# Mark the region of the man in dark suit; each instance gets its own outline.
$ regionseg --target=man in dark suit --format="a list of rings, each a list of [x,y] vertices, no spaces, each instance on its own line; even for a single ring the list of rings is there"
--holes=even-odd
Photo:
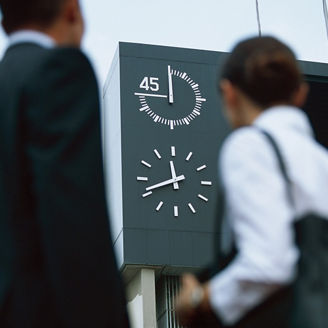
[[[78,0],[0,0],[3,17],[2,24],[9,37],[9,46],[0,64],[0,270],[0,327],[29,328],[81,327],[90,328],[128,327],[128,323],[123,288],[116,265],[111,242],[105,196],[100,131],[100,120],[98,90],[94,73],[89,62],[79,48],[83,32],[83,21]]]

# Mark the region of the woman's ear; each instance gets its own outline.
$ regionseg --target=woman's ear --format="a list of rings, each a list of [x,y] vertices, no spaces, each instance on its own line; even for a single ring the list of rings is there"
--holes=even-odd
[[[220,89],[221,89],[224,102],[226,108],[230,110],[235,108],[238,102],[238,99],[236,89],[233,85],[229,80],[228,80],[225,79],[220,82]]]
[[[305,104],[308,94],[309,90],[309,86],[307,83],[303,82],[300,86],[298,90],[294,93],[292,100],[292,104],[297,107],[301,107]]]

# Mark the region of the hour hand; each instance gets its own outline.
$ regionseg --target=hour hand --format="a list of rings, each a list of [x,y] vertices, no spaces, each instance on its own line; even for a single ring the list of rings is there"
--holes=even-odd
[[[176,178],[167,180],[146,188],[146,191],[150,191],[167,185],[184,180],[185,180],[185,176],[183,175],[177,177]]]
[[[173,161],[170,161],[170,167],[171,171],[172,179],[175,179],[176,177],[176,173]],[[176,190],[180,189],[179,188],[179,186],[178,182],[176,182],[173,184],[173,188]]]

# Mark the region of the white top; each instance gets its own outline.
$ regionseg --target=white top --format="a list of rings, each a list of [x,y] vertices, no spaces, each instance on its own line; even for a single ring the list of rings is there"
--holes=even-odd
[[[221,155],[220,166],[223,182],[226,191],[227,217],[235,238],[238,250],[237,256],[229,266],[210,281],[210,302],[214,310],[227,325],[236,323],[246,313],[260,303],[275,290],[293,280],[298,256],[298,251],[293,242],[292,220],[299,216],[313,212],[328,218],[328,151],[313,139],[311,126],[306,115],[299,109],[287,106],[277,106],[264,111],[253,124],[269,132],[278,144],[286,165],[293,187],[293,194],[296,204],[296,213],[291,207],[286,195],[286,184],[282,176],[275,153],[267,138],[254,127],[246,127],[237,130],[230,135],[224,144]]]
[[[16,44],[21,43],[29,42],[37,44],[45,48],[51,48],[55,47],[56,43],[55,42],[51,37],[44,33],[34,30],[20,30],[18,31],[13,33],[9,35],[9,47]]]

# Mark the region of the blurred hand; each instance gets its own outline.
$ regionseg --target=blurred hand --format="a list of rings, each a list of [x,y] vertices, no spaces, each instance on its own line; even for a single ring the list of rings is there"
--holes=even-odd
[[[201,285],[193,274],[186,274],[182,276],[182,284],[180,292],[176,300],[176,311],[181,325],[186,326],[190,325],[195,317],[199,311],[206,311],[209,309],[208,290],[207,285]],[[193,296],[194,291],[201,288],[202,292],[202,298],[196,307],[194,303]]]

